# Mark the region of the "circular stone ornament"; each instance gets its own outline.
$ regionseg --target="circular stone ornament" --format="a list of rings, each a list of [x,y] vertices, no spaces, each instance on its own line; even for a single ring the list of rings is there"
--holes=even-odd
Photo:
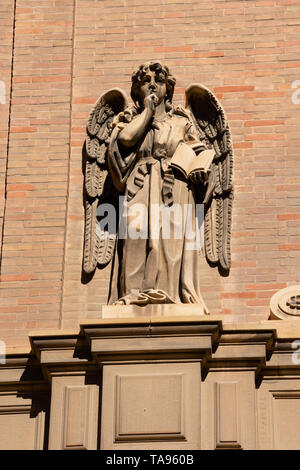
[[[273,295],[270,301],[270,319],[279,319],[300,320],[300,285],[294,285],[280,290]]]

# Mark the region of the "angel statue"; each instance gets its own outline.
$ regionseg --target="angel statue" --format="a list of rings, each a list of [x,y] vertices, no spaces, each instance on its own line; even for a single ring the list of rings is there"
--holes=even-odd
[[[88,121],[85,148],[85,230],[83,269],[86,273],[91,273],[97,268],[111,263],[110,291],[108,297],[108,304],[191,303],[202,304],[204,314],[209,313],[201,294],[200,263],[207,261],[211,266],[218,266],[221,271],[228,271],[230,267],[230,240],[233,191],[233,152],[231,136],[224,110],[214,94],[201,84],[192,84],[186,90],[186,107],[173,107],[172,100],[176,81],[168,67],[159,61],[152,61],[141,64],[132,76],[131,95],[134,104],[130,106],[126,95],[121,89],[113,88],[101,96],[92,110]],[[186,233],[196,233],[200,225],[203,229],[203,243],[191,246],[191,236]],[[197,207],[202,209],[202,220],[197,211]]]

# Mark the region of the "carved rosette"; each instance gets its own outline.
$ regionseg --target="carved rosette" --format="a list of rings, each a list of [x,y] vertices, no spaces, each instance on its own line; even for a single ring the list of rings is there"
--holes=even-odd
[[[272,296],[270,303],[270,319],[279,319],[300,320],[300,285],[295,285],[282,289]]]

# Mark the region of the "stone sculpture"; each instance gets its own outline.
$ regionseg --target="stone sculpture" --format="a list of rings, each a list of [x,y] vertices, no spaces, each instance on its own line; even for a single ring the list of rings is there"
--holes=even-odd
[[[167,66],[158,61],[152,61],[141,65],[132,76],[131,95],[134,105],[129,106],[126,94],[120,89],[112,89],[102,95],[91,112],[88,122],[85,149],[85,232],[83,270],[87,273],[93,272],[97,266],[112,264],[109,303],[129,304],[166,303],[197,303],[202,305],[207,313],[200,291],[201,284],[199,265],[204,258],[211,265],[226,271],[230,269],[230,240],[233,191],[233,152],[230,131],[223,108],[213,93],[201,84],[192,84],[186,90],[186,107],[173,107],[172,99],[176,81]],[[192,237],[186,235],[188,230],[194,235],[203,223],[204,240],[202,244],[191,245]],[[196,210],[204,207],[203,220]]]

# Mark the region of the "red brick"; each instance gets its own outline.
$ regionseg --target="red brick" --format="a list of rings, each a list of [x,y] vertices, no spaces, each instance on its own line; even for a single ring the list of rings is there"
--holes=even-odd
[[[157,52],[189,52],[193,50],[192,46],[166,46],[162,47],[155,47],[154,50],[155,54]]]
[[[66,82],[70,81],[70,76],[60,76],[55,75],[51,76],[33,76],[32,78],[32,82]]]
[[[256,267],[256,261],[232,261],[232,268],[249,267]]]
[[[256,292],[223,292],[222,294],[221,292],[221,297],[224,298],[228,299],[231,298],[252,298],[256,297]]]
[[[186,15],[185,14],[184,12],[169,12],[165,13],[164,17],[167,18],[182,18]]]
[[[82,215],[83,216],[78,216],[70,214],[69,213],[68,219],[69,217],[69,220],[77,221],[80,220],[84,220],[84,216]]]
[[[273,140],[285,140],[286,136],[283,134],[247,134],[249,135],[245,135],[245,139],[248,140]]]
[[[233,234],[233,238],[250,237],[252,237],[256,234],[253,232],[234,232]]]
[[[245,127],[249,127],[264,126],[268,126],[279,125],[284,124],[284,120],[259,120],[255,121],[245,121],[244,124]]]
[[[254,90],[254,86],[221,86],[219,87],[215,87],[214,90],[216,92],[221,92],[225,93],[230,92],[237,92],[250,91]]]
[[[18,191],[22,190],[27,191],[31,191],[35,189],[35,186],[32,184],[8,184],[7,187],[7,191]]]
[[[278,214],[277,216],[278,220],[284,220],[288,221],[295,220],[300,220],[300,216],[299,212],[298,214],[294,213],[296,214]]]
[[[278,250],[281,251],[299,251],[300,249],[300,244],[284,244],[282,245],[278,245]]]
[[[245,93],[245,98],[257,98],[272,97],[270,98],[279,97],[283,97],[285,96],[285,92],[279,91],[264,91],[260,92],[255,92]]]
[[[262,284],[258,283],[256,284],[249,284],[245,286],[247,288],[245,289],[254,290],[270,290],[274,289],[278,290],[286,287],[286,283],[274,283]]]
[[[74,104],[94,104],[96,101],[96,99],[94,98],[75,98],[74,100]]]
[[[221,310],[221,314],[228,315],[228,314],[232,314],[232,309],[224,308]]]
[[[31,279],[31,276],[27,274],[21,274],[17,275],[4,275],[0,276],[0,281],[4,282],[7,281],[26,281]]]
[[[30,78],[32,77],[13,77],[13,82],[16,83],[30,83],[32,79]]]
[[[40,34],[44,31],[40,28],[25,28],[23,29],[18,29],[18,35],[27,35]]]
[[[265,310],[269,305],[269,298],[265,298],[267,299],[255,299],[246,301],[246,305],[249,306],[261,306],[266,307]]]
[[[300,191],[300,184],[287,184],[285,185],[280,185],[276,186],[276,191],[287,191],[291,192],[296,191]]]
[[[21,199],[26,197],[26,192],[10,192],[9,194],[8,192],[7,199],[16,199],[21,198]]]
[[[10,130],[11,133],[30,133],[37,132],[37,128],[35,127],[11,127]]]
[[[233,146],[235,149],[242,148],[240,149],[247,148],[245,149],[249,148],[252,148],[253,146],[254,145],[250,142],[233,142]]]

